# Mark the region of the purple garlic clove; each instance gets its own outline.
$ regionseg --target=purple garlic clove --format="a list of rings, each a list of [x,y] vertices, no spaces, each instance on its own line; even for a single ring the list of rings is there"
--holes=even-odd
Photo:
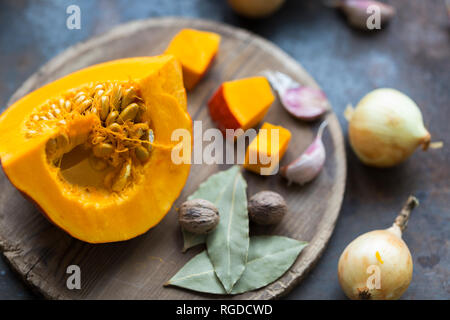
[[[282,103],[288,112],[297,118],[308,121],[315,120],[323,115],[328,109],[328,104],[327,99],[322,90],[313,87],[299,86],[301,87],[291,88],[285,91],[281,98]]]
[[[326,96],[323,91],[316,87],[302,86],[285,74],[277,71],[266,70],[262,73],[269,81],[274,89],[278,92],[282,104],[287,111],[296,118],[308,121],[313,121],[320,117],[329,110],[328,102]]]
[[[316,137],[306,150],[305,152],[301,154],[298,158],[288,165],[281,168],[281,174],[288,180],[289,184],[293,182],[302,185],[313,180],[320,172],[325,164],[326,154],[322,139],[323,130],[327,125],[327,121],[324,121],[320,126]]]
[[[379,16],[380,28],[386,24],[395,15],[396,11],[394,7],[390,5],[378,1],[370,0],[338,0],[335,6],[341,9],[342,12],[346,15],[348,23],[352,26],[359,29],[364,30],[371,30],[368,26],[368,21],[370,17],[377,12],[379,12]],[[375,7],[379,9],[377,11],[371,10]]]

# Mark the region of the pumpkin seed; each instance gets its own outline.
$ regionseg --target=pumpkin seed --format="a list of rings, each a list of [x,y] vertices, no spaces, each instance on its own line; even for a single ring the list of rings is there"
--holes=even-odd
[[[86,96],[84,95],[79,96],[78,98],[74,99],[76,104],[81,104],[86,98]]]
[[[98,111],[96,107],[93,107],[90,109],[90,113],[94,114],[98,116]]]
[[[106,126],[110,126],[112,123],[116,122],[116,121],[119,116],[119,112],[117,111],[113,111],[111,112],[110,112],[105,121]]]
[[[37,134],[37,131],[33,130],[30,130],[26,133],[27,137],[28,138],[29,138],[34,135]]]
[[[64,148],[69,145],[69,138],[66,133],[61,133],[55,138],[57,145],[58,148]]]
[[[70,101],[66,101],[64,107],[65,105],[65,109],[68,111],[71,111],[71,107],[72,105]]]
[[[105,170],[108,166],[108,164],[104,159],[98,158],[92,155],[92,156],[89,157],[89,163],[93,169],[97,171],[101,171]]]
[[[84,112],[91,107],[92,103],[92,99],[89,98],[89,99],[84,100],[84,102],[82,102],[79,108],[79,112],[82,113]]]
[[[147,111],[147,107],[142,103],[137,104],[139,105],[139,109],[138,113],[136,117],[136,121],[140,122],[141,120],[142,122],[142,117],[145,113]]]
[[[109,97],[110,96],[102,96],[101,99],[101,104],[100,117],[102,121],[105,121],[107,118],[110,110]]]
[[[69,144],[69,138],[65,133],[61,133],[55,137],[48,140],[46,144],[46,151],[48,155],[54,155],[57,151],[62,149],[63,151]]]
[[[149,129],[148,124],[146,123],[137,123],[133,128],[134,132],[133,132],[136,138],[140,138],[139,139],[143,137]]]
[[[109,129],[114,132],[119,132],[121,131],[121,127],[120,125],[116,123],[112,123],[112,124],[108,126]]]
[[[123,123],[129,120],[131,121],[134,120],[139,110],[139,106],[135,103],[133,103],[129,105],[120,113],[119,120],[119,121]]]
[[[114,148],[111,144],[107,143],[101,143],[94,146],[93,151],[94,155],[100,158],[102,158],[106,157],[110,155],[114,152]]]
[[[136,92],[134,88],[134,87],[131,86],[131,87],[125,90],[121,103],[121,109],[125,108],[127,106],[133,101],[136,96]]]
[[[86,94],[84,91],[82,91],[78,92],[74,97],[73,100],[75,100],[75,101],[81,98],[82,97],[84,97],[83,100],[84,100]]]
[[[112,91],[111,99],[112,105],[116,107],[120,105],[120,103],[122,96],[122,87],[120,86],[115,86]]]
[[[150,155],[149,151],[144,147],[141,145],[140,145],[135,148],[135,152],[136,156],[139,160],[143,162],[148,160],[148,159]]]
[[[128,160],[123,166],[120,171],[118,176],[112,185],[112,190],[118,192],[124,189],[127,183],[129,178],[131,175],[131,162]]]
[[[49,139],[46,144],[46,151],[47,155],[52,155],[56,152],[57,148],[57,144],[56,139],[52,138],[53,139]]]
[[[112,183],[116,175],[116,171],[115,170],[111,170],[106,174],[103,182],[105,187],[109,189],[111,189],[112,185]]]

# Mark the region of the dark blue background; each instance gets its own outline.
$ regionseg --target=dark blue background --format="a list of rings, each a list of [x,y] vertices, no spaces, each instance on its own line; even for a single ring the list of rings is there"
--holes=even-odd
[[[394,87],[410,95],[420,106],[424,114],[424,120],[432,135],[445,143],[444,149],[426,153],[419,151],[406,163],[394,169],[379,170],[363,166],[348,147],[348,176],[346,193],[340,217],[328,247],[315,269],[308,276],[287,298],[296,299],[344,299],[337,280],[337,262],[341,252],[350,241],[358,235],[373,229],[386,228],[391,224],[397,212],[410,193],[417,195],[423,204],[414,212],[404,239],[408,243],[414,259],[414,275],[412,284],[403,297],[409,299],[450,299],[450,255],[449,251],[450,219],[450,173],[448,168],[450,157],[449,103],[450,63],[449,21],[443,0],[390,0],[399,13],[386,30],[367,34],[348,28],[342,16],[334,10],[323,6],[316,0],[288,0],[284,7],[270,18],[253,21],[238,17],[227,6],[225,0],[152,0],[148,1],[126,0],[71,1],[61,0],[1,0],[0,5],[0,105],[4,108],[8,99],[21,83],[44,63],[73,44],[109,30],[114,26],[130,20],[161,16],[185,16],[217,20],[248,29],[274,42],[303,65],[325,90],[345,132],[347,127],[342,113],[348,103],[356,104],[363,95],[376,87]],[[27,299],[36,297],[7,266],[0,258],[0,299]],[[75,3],[81,7],[82,30],[67,30],[66,25],[66,7]]]

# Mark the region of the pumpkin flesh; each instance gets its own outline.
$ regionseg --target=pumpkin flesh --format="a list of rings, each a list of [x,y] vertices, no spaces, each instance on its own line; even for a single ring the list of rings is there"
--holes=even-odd
[[[48,219],[76,238],[93,243],[127,240],[143,233],[158,223],[167,213],[186,182],[190,168],[189,164],[174,164],[171,159],[171,153],[176,144],[169,140],[174,129],[192,130],[191,120],[187,112],[186,98],[180,66],[172,55],[163,55],[156,57],[130,58],[100,64],[81,70],[49,84],[29,94],[9,107],[0,117],[0,157],[4,171],[12,183],[39,206]],[[132,150],[129,158],[123,158],[122,163],[114,174],[116,181],[127,162],[132,173],[124,188],[116,191],[103,183],[106,175],[114,170],[112,166],[102,172],[90,169],[87,155],[92,152],[84,147],[96,129],[104,129],[98,115],[89,113],[71,115],[66,124],[50,125],[35,135],[30,135],[29,119],[39,106],[44,105],[49,98],[63,96],[70,90],[83,87],[88,83],[126,83],[131,81],[139,91],[144,109],[141,122],[150,123],[154,135],[149,158],[143,162],[137,161]],[[67,136],[69,142],[56,149],[55,153],[49,153],[49,143],[62,135]],[[126,122],[122,126],[133,124]]]

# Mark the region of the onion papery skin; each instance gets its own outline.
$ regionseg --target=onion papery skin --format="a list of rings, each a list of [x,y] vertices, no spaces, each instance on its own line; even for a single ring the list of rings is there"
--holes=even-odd
[[[411,282],[413,270],[413,263],[411,254],[406,244],[400,237],[401,231],[395,226],[386,230],[377,230],[366,233],[360,236],[354,240],[346,247],[339,260],[338,267],[338,276],[340,284],[347,297],[353,300],[367,299],[376,300],[396,300],[405,292]],[[371,274],[367,272],[367,268],[372,265],[380,267],[380,289],[369,289],[367,286],[367,281]],[[378,250],[382,263],[378,260],[376,254]]]
[[[404,161],[421,145],[426,149],[430,141],[430,135],[424,126],[421,112],[413,100],[404,94],[394,89],[376,89],[365,96],[358,104],[351,116],[349,123],[349,136],[350,144],[352,148],[361,161],[367,165],[378,167],[392,167]]]

